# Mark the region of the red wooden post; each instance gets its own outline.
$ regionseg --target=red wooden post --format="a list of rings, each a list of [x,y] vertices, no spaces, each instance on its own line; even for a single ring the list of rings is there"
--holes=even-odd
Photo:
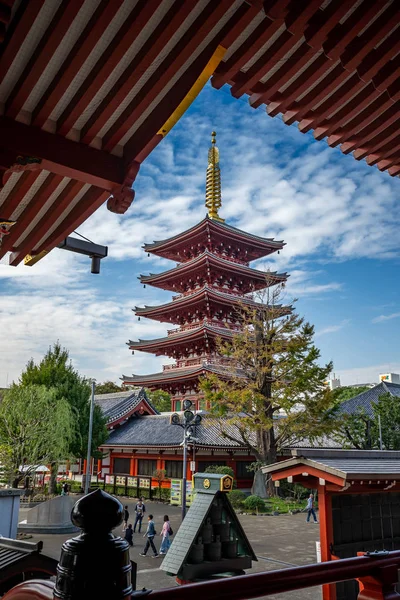
[[[394,588],[398,581],[398,565],[390,565],[379,569],[378,576],[368,576],[357,579],[360,587],[360,592],[358,596],[358,600],[390,600],[400,598],[400,594],[397,593]],[[365,552],[358,552],[356,556],[364,556]]]
[[[321,558],[322,562],[328,561],[332,560],[330,548],[333,541],[332,507],[331,495],[326,490],[326,485],[318,485],[318,502],[319,512],[320,532]],[[323,586],[323,600],[336,600],[336,584],[327,584]]]

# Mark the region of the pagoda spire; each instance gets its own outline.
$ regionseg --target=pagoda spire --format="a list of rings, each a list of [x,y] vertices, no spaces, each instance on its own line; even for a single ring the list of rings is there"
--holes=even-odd
[[[216,144],[216,132],[212,131],[211,146],[208,152],[208,164],[206,176],[206,195],[205,204],[208,210],[208,216],[212,219],[217,221],[224,222],[224,219],[220,218],[218,214],[218,210],[221,206],[222,202],[221,197],[221,180],[219,164],[219,150]]]

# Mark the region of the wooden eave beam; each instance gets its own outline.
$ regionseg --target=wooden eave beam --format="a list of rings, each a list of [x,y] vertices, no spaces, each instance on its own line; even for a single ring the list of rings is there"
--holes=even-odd
[[[112,150],[131,128],[150,103],[154,101],[171,79],[184,64],[209,32],[225,14],[232,4],[231,0],[222,0],[218,3],[212,2],[205,7],[195,21],[163,61],[133,100],[129,104],[103,138],[103,146],[105,150]],[[214,51],[224,36],[220,31],[213,39],[210,44]]]
[[[245,93],[250,94],[253,88],[259,81],[278,61],[282,59],[292,46],[298,42],[303,35],[306,24],[311,17],[319,8],[320,0],[309,0],[308,4],[298,3],[296,11],[291,22],[292,27],[284,30],[274,42],[250,68],[246,73],[240,72],[238,76],[237,81],[231,88],[231,93],[235,98],[239,98]]]
[[[299,476],[306,472],[312,477],[325,479],[326,481],[342,487],[346,484],[346,479],[319,469],[309,465],[305,463],[306,464],[302,464],[290,467],[283,468],[279,471],[272,472],[271,475],[273,481],[278,481],[286,478],[290,476]]]
[[[65,36],[69,28],[83,4],[84,0],[74,0],[74,2],[61,2],[61,3],[52,20],[31,56],[27,64],[8,98],[6,102],[5,111],[6,116],[14,119],[19,113],[49,61],[58,47],[61,39]]]
[[[102,0],[77,41],[74,45],[55,77],[47,89],[36,106],[32,116],[32,124],[38,127],[42,127],[47,120],[80,69],[101,37],[104,33],[122,4],[124,0]]]
[[[21,46],[33,24],[44,3],[44,0],[35,0],[34,2],[25,0],[19,7],[10,27],[12,34],[3,50],[2,48],[0,63],[0,81],[2,81],[10,68]],[[14,19],[19,20],[15,26],[13,22]]]
[[[30,254],[35,247],[46,234],[52,226],[68,207],[77,194],[78,194],[84,185],[83,183],[71,180],[67,185],[47,211],[45,217],[26,237],[19,246],[14,249],[9,261],[9,265],[16,266],[24,259],[25,255]]]
[[[38,170],[33,172],[27,171],[22,174],[2,204],[1,209],[1,217],[5,219],[10,219],[13,213],[38,177],[42,171]]]
[[[175,113],[180,113],[179,105],[183,111],[186,108],[180,104],[190,95],[193,87],[198,79],[202,74],[206,65],[209,65],[209,61],[218,60],[214,54],[219,54],[218,49],[215,49],[215,44],[213,43],[206,47],[199,56],[165,96],[156,109],[144,122],[125,145],[124,150],[124,157],[129,161],[135,160],[140,163],[144,160],[169,131],[169,127],[168,120],[171,116],[171,111],[172,107],[178,107]],[[193,101],[193,97],[189,97],[189,102]],[[174,115],[178,119],[180,114]]]
[[[61,182],[64,177],[50,173],[46,178],[31,200],[18,218],[16,226],[11,229],[10,233],[3,242],[0,248],[0,259],[11,249],[15,241],[17,241],[26,227],[27,228],[38,213],[42,208]]]
[[[114,70],[115,66],[119,63],[132,44],[132,42],[139,34],[148,22],[160,5],[162,0],[138,0],[136,5],[110,44],[105,52],[99,59],[84,82],[79,88],[73,98],[60,117],[57,122],[57,132],[65,136],[73,127],[76,121],[90,103],[95,95]]]
[[[112,192],[116,187],[120,187],[124,179],[123,165],[121,159],[108,153],[88,147],[83,144],[69,140],[63,137],[13,120],[4,116],[0,116],[0,132],[1,138],[7,140],[7,147],[15,153],[42,159],[40,167],[56,174],[78,180],[82,182],[91,184]]]
[[[133,87],[137,84],[139,80],[179,28],[198,3],[198,0],[189,3],[182,0],[176,0],[172,6],[125,70],[119,79],[91,116],[81,131],[81,140],[88,145],[112,116]]]
[[[93,186],[92,185],[80,200],[77,206],[62,222],[50,236],[45,238],[35,250],[35,255],[39,254],[43,251],[49,251],[59,244],[65,237],[80,225],[96,210],[105,202],[109,194],[102,189]]]

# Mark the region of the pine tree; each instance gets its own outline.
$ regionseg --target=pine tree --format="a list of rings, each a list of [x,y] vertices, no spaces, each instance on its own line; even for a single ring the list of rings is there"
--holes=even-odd
[[[218,342],[218,351],[229,359],[230,366],[225,377],[209,374],[201,385],[206,397],[219,421],[222,436],[231,440],[250,450],[256,458],[256,479],[258,490],[263,479],[258,467],[276,462],[279,450],[305,438],[316,439],[332,428],[332,420],[329,413],[332,397],[325,383],[332,368],[332,363],[323,366],[319,365],[320,353],[313,342],[314,328],[292,310],[284,309],[280,303],[283,293],[283,285],[274,288],[268,287],[257,307],[241,306],[240,318],[243,328],[242,332],[235,334],[230,342]],[[268,482],[268,492],[273,493],[272,482]]]

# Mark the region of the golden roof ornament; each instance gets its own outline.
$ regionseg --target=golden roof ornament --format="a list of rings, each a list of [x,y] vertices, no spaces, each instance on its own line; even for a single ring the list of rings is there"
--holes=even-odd
[[[222,222],[224,222],[224,219],[220,218],[218,214],[218,209],[222,206],[221,193],[221,180],[219,164],[219,151],[216,145],[216,132],[212,131],[211,146],[208,152],[208,164],[206,176],[206,197],[205,204],[208,210],[208,214],[209,218]]]

